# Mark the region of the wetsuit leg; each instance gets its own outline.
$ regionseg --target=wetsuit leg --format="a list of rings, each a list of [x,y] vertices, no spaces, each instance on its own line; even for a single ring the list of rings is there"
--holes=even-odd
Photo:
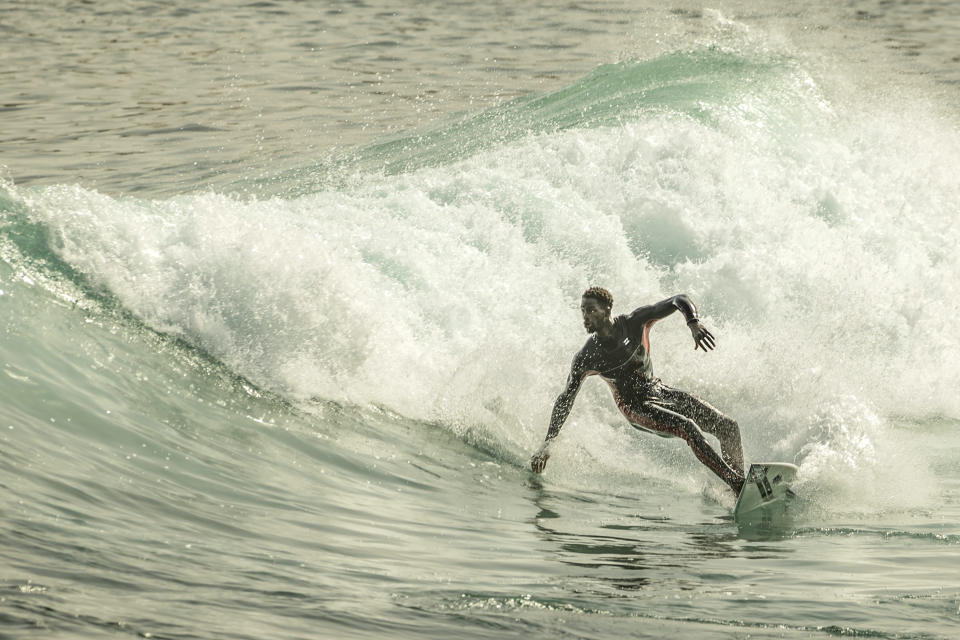
[[[743,454],[739,427],[737,422],[724,414],[708,403],[684,391],[661,385],[661,394],[672,410],[695,421],[703,431],[718,438],[720,442],[721,454],[725,462],[742,476],[744,472]]]
[[[667,434],[682,438],[686,441],[700,461],[731,487],[738,494],[744,482],[743,475],[735,470],[710,446],[703,432],[693,420],[673,410],[660,401],[652,400],[643,402],[638,409],[621,402],[618,397],[618,406],[632,424],[646,430]]]

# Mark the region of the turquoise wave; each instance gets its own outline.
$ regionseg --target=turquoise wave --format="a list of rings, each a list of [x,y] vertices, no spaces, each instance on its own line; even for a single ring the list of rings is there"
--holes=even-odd
[[[810,80],[794,59],[784,55],[766,54],[749,55],[717,47],[666,54],[653,59],[602,65],[578,81],[555,91],[513,99],[483,112],[452,115],[431,127],[342,152],[316,166],[303,167],[266,180],[238,184],[235,188],[261,194],[294,197],[342,184],[364,173],[391,175],[450,164],[531,136],[548,135],[572,129],[590,129],[619,126],[658,115],[680,116],[717,129],[731,118],[762,119],[768,126],[794,123],[819,107]]]

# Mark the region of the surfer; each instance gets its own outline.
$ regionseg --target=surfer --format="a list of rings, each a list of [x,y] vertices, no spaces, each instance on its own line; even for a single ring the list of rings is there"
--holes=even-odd
[[[649,333],[653,324],[679,310],[685,318],[695,343],[695,349],[712,350],[715,346],[715,338],[699,320],[696,308],[687,296],[681,294],[611,319],[613,296],[605,289],[593,286],[582,294],[581,307],[584,327],[591,335],[574,358],[566,386],[556,400],[544,443],[531,460],[531,467],[536,474],[542,472],[550,455],[549,448],[569,414],[583,380],[589,375],[598,375],[609,384],[618,408],[634,428],[666,437],[679,437],[685,440],[699,460],[738,493],[744,482],[742,445],[737,423],[707,403],[683,391],[669,387],[654,377],[650,355]],[[703,432],[716,436],[720,443],[720,455],[707,440]]]

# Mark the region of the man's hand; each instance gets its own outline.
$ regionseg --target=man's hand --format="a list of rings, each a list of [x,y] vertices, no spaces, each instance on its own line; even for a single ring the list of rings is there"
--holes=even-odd
[[[692,333],[695,343],[695,350],[702,348],[705,352],[715,348],[715,338],[703,325],[698,319],[687,323]]]
[[[549,449],[549,441],[546,441],[531,459],[531,468],[534,472],[539,474],[544,470],[546,463],[550,456]]]

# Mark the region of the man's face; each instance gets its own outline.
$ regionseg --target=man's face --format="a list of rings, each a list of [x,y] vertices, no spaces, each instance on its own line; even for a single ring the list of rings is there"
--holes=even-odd
[[[581,310],[584,327],[588,333],[594,333],[599,330],[609,316],[609,310],[603,303],[596,299],[591,297],[583,297],[581,303]]]

